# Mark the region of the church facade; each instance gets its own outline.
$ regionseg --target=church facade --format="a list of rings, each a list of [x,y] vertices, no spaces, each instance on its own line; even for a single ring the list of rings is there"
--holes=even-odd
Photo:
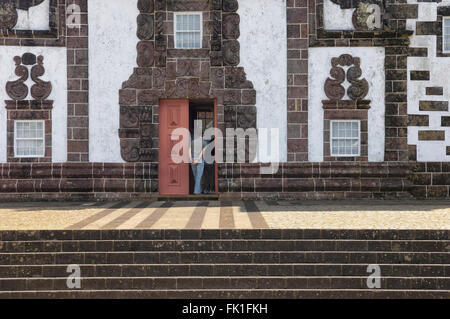
[[[0,3],[0,119],[0,200],[144,198],[191,194],[193,181],[188,162],[176,160],[173,155],[185,146],[182,130],[193,133],[196,122],[213,128],[214,160],[210,174],[215,195],[222,199],[374,199],[450,198],[450,80],[450,0],[130,0],[5,0]]]

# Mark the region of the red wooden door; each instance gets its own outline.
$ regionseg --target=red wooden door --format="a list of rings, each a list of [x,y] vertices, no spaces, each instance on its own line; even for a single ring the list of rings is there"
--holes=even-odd
[[[160,100],[159,111],[159,192],[163,195],[189,195],[189,163],[183,163],[177,164],[173,162],[171,154],[174,145],[180,142],[181,138],[178,140],[172,140],[172,133],[175,129],[180,128],[189,129],[189,100],[181,99],[169,99],[165,100]]]

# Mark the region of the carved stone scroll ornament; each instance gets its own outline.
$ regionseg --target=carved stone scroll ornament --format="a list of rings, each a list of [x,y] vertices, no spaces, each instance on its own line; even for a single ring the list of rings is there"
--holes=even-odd
[[[40,55],[37,59],[37,64],[32,67],[31,72],[31,76],[32,80],[36,83],[31,88],[31,94],[34,99],[39,100],[43,100],[47,99],[50,94],[52,90],[52,86],[51,82],[44,81],[38,77],[45,75],[45,69],[43,63],[44,57]]]
[[[240,35],[240,19],[239,15],[235,13],[230,13],[232,14],[227,14],[223,16],[223,38],[226,39],[238,39]]]
[[[363,100],[368,93],[368,83],[366,79],[359,79],[362,75],[362,71],[360,67],[360,58],[353,58],[354,66],[350,67],[347,71],[347,81],[352,84],[347,90],[347,94],[351,100]]]
[[[224,41],[223,46],[223,53],[224,65],[235,66],[239,65],[240,59],[240,45],[238,41],[236,40],[227,40],[229,41]]]
[[[328,78],[325,82],[325,93],[330,100],[341,100],[345,95],[345,89],[342,84],[346,79],[351,84],[347,91],[347,95],[352,100],[361,100],[368,94],[368,82],[364,79],[358,79],[362,76],[362,71],[360,67],[360,58],[356,57],[354,58],[348,54],[344,54],[337,58],[332,58],[331,62],[332,66],[330,73],[332,78]],[[349,67],[346,74],[342,67]]]
[[[138,0],[138,8],[141,13],[152,13],[154,10],[154,0]]]
[[[234,12],[238,10],[239,6],[238,1],[236,0],[223,0],[223,11],[228,12]]]
[[[154,16],[149,14],[140,14],[137,18],[137,37],[141,40],[149,40],[153,39],[154,33]]]
[[[24,82],[28,80],[29,74],[28,68],[22,64],[22,58],[18,56],[13,58],[16,65],[15,74],[20,78],[15,81],[10,81],[6,83],[6,92],[11,99],[18,101],[24,100],[28,95],[28,87]]]
[[[332,67],[330,71],[330,74],[332,78],[328,78],[325,83],[325,93],[327,97],[331,100],[341,100],[345,95],[345,88],[341,85],[345,80],[345,73],[344,69],[338,66],[338,58],[333,58],[331,63]]]

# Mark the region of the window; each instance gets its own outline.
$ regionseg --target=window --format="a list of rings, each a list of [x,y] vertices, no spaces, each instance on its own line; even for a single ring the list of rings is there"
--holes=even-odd
[[[189,12],[190,13],[175,13],[174,19],[175,27],[174,25],[175,35],[175,49],[200,49],[202,46],[202,14]]]
[[[443,52],[450,53],[450,17],[444,17],[443,20]]]
[[[15,157],[45,157],[45,136],[44,121],[14,121],[14,151]]]
[[[360,121],[331,121],[331,140],[330,144],[331,150],[331,156],[341,157],[344,156],[360,156]]]

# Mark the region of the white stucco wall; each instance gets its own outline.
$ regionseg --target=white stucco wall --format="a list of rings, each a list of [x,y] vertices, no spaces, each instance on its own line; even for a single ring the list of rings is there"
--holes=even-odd
[[[340,56],[342,54],[346,53],[361,59],[362,77],[368,81],[369,85],[369,92],[365,99],[371,100],[371,107],[368,113],[368,160],[372,162],[380,162],[384,161],[385,126],[384,114],[385,115],[385,82],[384,64],[385,52],[384,48],[376,47],[332,47],[328,48],[309,48],[309,69],[308,82],[309,86],[308,119],[309,153],[309,161],[315,162],[319,162],[323,161],[323,130],[324,114],[322,100],[328,99],[325,94],[324,89],[325,82],[329,75],[331,67],[331,58]],[[349,84],[344,81],[344,86]]]
[[[10,98],[6,93],[5,86],[7,81],[14,81],[18,78],[15,74],[15,64],[13,60],[14,56],[21,56],[27,52],[35,54],[36,56],[43,55],[44,59],[45,74],[40,78],[46,81],[51,81],[53,88],[51,94],[48,99],[54,100],[54,106],[52,112],[52,152],[53,162],[67,162],[67,67],[66,48],[40,47],[20,47],[0,46],[0,79],[0,101],[10,100]],[[6,137],[7,113],[3,102],[0,107],[0,162],[6,162],[7,158],[7,139]],[[30,77],[26,83],[29,89],[34,83]],[[28,99],[33,99],[29,93]]]
[[[119,125],[119,101],[118,93],[123,81],[127,80],[136,64],[136,47],[138,40],[136,34],[137,0],[89,0],[89,7],[89,78],[90,116],[90,160],[97,162],[122,162],[118,133]],[[245,68],[248,80],[252,81],[257,92],[258,128],[279,128],[280,136],[279,154],[281,162],[287,159],[287,147],[286,143],[287,133],[287,62],[286,7],[285,0],[246,0],[240,2],[239,14],[241,18],[241,35],[239,39],[241,46],[241,65]],[[266,161],[271,160],[266,157],[260,159]]]
[[[49,30],[49,16],[50,0],[46,0],[39,5],[29,8],[29,10],[23,10],[17,9],[18,16],[18,21],[14,29],[21,30]]]
[[[429,111],[419,111],[419,101],[450,101],[450,83],[448,79],[448,70],[450,70],[450,57],[436,57],[436,36],[432,35],[418,35],[414,34],[411,38],[411,47],[415,47],[428,48],[428,57],[408,57],[408,80],[410,71],[418,70],[423,71],[430,71],[430,81],[408,81],[408,114],[429,115],[429,126],[424,127],[408,126],[408,144],[417,146],[417,161],[450,161],[450,156],[446,156],[446,146],[450,146],[450,127],[441,127],[441,116],[450,116],[450,111],[445,112]],[[417,3],[419,6],[418,19],[407,19],[407,28],[415,31],[416,21],[437,21],[437,6],[450,6],[450,0],[444,0],[440,3],[419,3],[415,0],[408,0],[408,3]],[[445,131],[445,141],[418,141],[418,132],[420,130],[434,130]],[[443,87],[443,96],[438,96],[426,95],[426,87]]]
[[[334,3],[329,0],[324,0],[324,28],[327,30],[354,30],[354,27],[352,23],[352,16],[355,9],[341,9],[340,6]]]
[[[123,162],[120,153],[120,140],[118,135],[120,111],[119,104],[119,91],[123,82],[127,80],[136,66],[136,46],[138,42],[136,19],[139,13],[137,6],[137,0],[89,0],[88,4],[89,16],[89,113],[90,117],[89,126],[90,162]]]
[[[240,65],[245,68],[248,80],[252,81],[257,93],[257,128],[279,128],[279,155],[282,162],[287,160],[287,42],[286,19],[286,0],[240,0],[239,4],[240,26],[241,61]],[[272,161],[270,156],[261,152],[259,161],[263,162]]]

